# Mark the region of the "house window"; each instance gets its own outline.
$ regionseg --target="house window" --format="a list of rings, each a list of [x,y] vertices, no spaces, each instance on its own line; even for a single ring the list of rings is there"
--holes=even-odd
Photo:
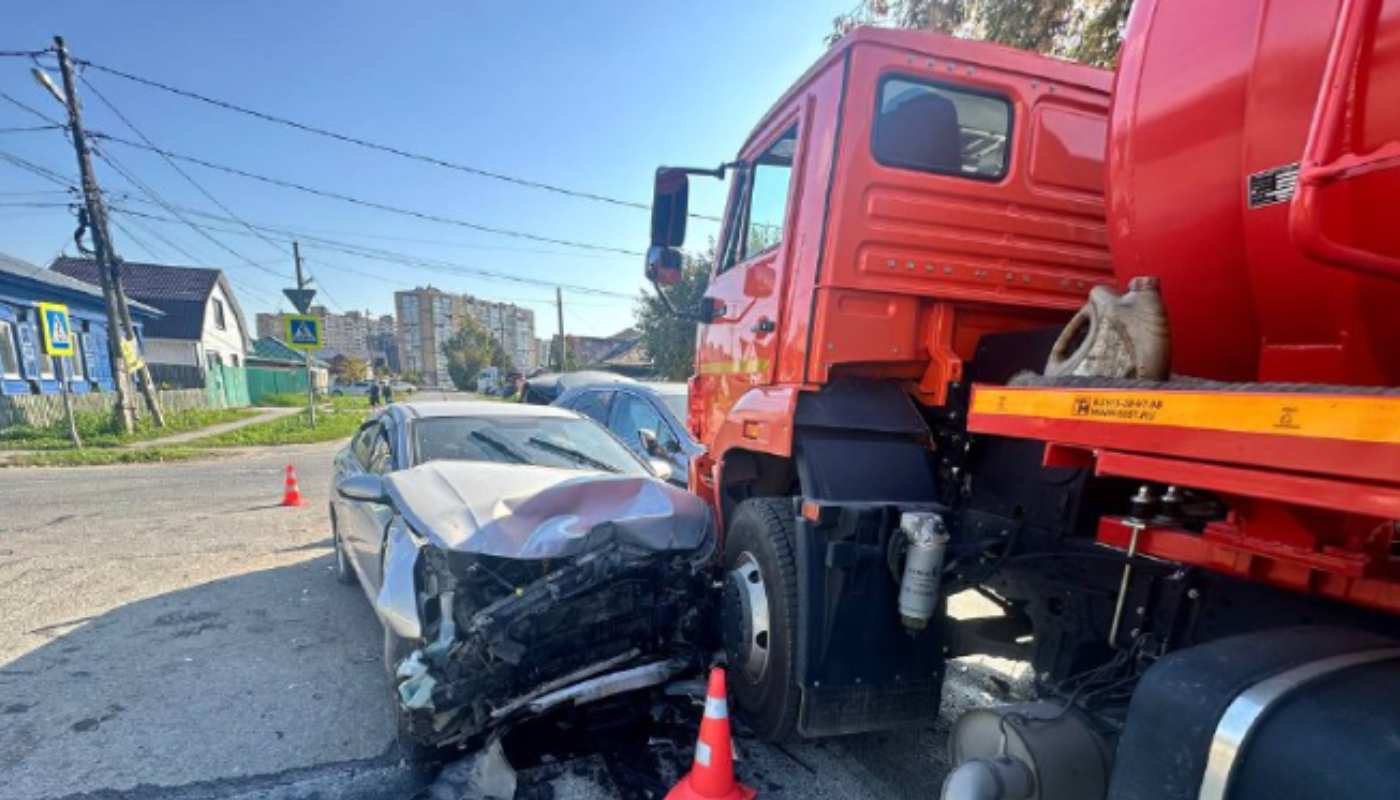
[[[9,378],[20,378],[20,364],[14,323],[7,321],[0,320],[0,377]]]
[[[873,157],[882,165],[987,180],[999,180],[1006,175],[1012,116],[1010,103],[1003,97],[892,75],[881,82],[872,142]]]
[[[206,352],[206,363],[209,369],[213,369],[222,366],[222,359],[219,353],[215,352]]]
[[[212,300],[214,315],[214,320],[216,327],[220,330],[227,330],[227,324],[224,303],[217,298]]]
[[[230,362],[231,366],[236,367],[240,367],[240,362],[238,354],[230,354]]]
[[[66,358],[67,366],[70,380],[78,382],[84,381],[86,377],[85,364],[85,350],[86,346],[83,335],[76,333],[73,337],[74,352],[73,356]]]

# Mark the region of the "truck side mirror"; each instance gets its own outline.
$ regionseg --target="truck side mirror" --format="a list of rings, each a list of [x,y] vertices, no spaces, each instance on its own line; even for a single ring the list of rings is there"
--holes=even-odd
[[[688,176],[684,170],[662,167],[655,174],[651,229],[651,245],[669,248],[677,248],[684,244],[688,214]]]
[[[699,312],[699,322],[703,324],[709,324],[722,317],[725,312],[725,307],[723,301],[714,297],[705,296],[701,298]]]
[[[652,245],[647,252],[645,270],[646,278],[656,284],[664,286],[671,286],[679,283],[682,276],[682,264],[683,260],[680,251],[672,247],[660,245]]]

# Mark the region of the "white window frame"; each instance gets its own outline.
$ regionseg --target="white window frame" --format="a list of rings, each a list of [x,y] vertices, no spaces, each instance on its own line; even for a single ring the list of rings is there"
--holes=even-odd
[[[8,336],[4,339],[8,344],[8,350],[16,369],[12,371],[7,370],[0,366],[0,378],[9,379],[22,379],[23,362],[20,356],[17,325],[13,321],[0,319],[0,328],[7,330]]]

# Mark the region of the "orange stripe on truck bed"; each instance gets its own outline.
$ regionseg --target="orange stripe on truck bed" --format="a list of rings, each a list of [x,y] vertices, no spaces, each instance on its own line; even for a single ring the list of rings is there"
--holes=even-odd
[[[1020,388],[976,386],[970,413],[990,417],[1018,417],[1143,426],[1157,426],[1400,445],[1400,397],[1325,394]]]

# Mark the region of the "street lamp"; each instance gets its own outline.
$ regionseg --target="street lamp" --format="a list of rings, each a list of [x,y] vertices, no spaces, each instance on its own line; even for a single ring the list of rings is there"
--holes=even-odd
[[[44,87],[61,105],[67,107],[67,99],[63,91],[59,88],[48,74],[43,70],[37,67],[32,67],[31,73],[38,83]]]

